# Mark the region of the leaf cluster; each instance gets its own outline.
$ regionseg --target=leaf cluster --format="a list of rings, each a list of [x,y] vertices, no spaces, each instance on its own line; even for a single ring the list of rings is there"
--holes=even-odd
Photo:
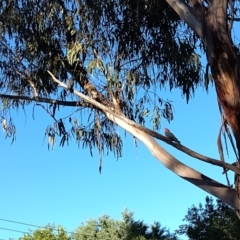
[[[187,235],[191,240],[200,239],[205,240],[209,239],[230,240],[236,240],[240,238],[239,220],[234,209],[222,201],[217,199],[217,203],[215,205],[211,197],[206,197],[206,202],[204,206],[200,203],[198,207],[194,206],[188,209],[188,211],[184,219],[182,219],[188,223],[180,225],[179,230],[176,232],[181,235]]]
[[[72,236],[68,236],[70,235],[60,226],[57,227],[57,228],[53,225],[47,225],[46,227],[37,229],[31,233],[23,235],[25,236],[20,238],[18,239],[20,240],[73,240]]]
[[[158,222],[154,222],[150,227],[142,221],[137,221],[133,218],[133,214],[127,210],[122,213],[122,220],[115,220],[110,218],[109,216],[105,215],[101,217],[96,220],[89,220],[86,224],[81,226],[77,228],[75,232],[74,239],[79,240],[90,239],[88,240],[94,239],[125,240],[123,239],[130,240],[176,240],[177,238],[172,234]]]
[[[8,106],[2,114],[3,119],[11,119],[10,109],[20,106],[24,107],[30,103],[35,106],[42,106],[47,113],[53,118],[53,124],[47,127],[45,132],[48,137],[48,147],[52,149],[56,142],[56,138],[60,136],[60,145],[64,146],[73,136],[77,143],[91,150],[96,146],[101,156],[105,148],[112,151],[117,157],[121,157],[122,141],[118,134],[117,127],[108,120],[102,112],[73,95],[70,91],[60,89],[51,79],[47,72],[48,69],[61,81],[66,83],[70,78],[74,83],[74,87],[83,93],[107,106],[121,112],[128,118],[144,125],[149,117],[154,130],[159,130],[161,123],[161,117],[166,118],[169,122],[173,120],[173,107],[171,101],[163,99],[160,95],[160,89],[168,85],[170,89],[179,88],[188,101],[201,81],[201,66],[199,57],[196,53],[197,39],[181,21],[177,15],[168,5],[165,1],[152,0],[148,1],[140,0],[136,1],[110,0],[73,1],[63,0],[18,0],[11,1],[3,0],[0,4],[0,52],[1,56],[0,65],[0,98],[5,101],[3,96],[8,96]],[[61,115],[62,107],[52,100],[62,101],[67,107],[72,99],[76,100],[75,110],[67,115],[82,123],[77,126],[68,121],[69,117],[63,116],[55,117]],[[19,97],[11,100],[11,95]]]

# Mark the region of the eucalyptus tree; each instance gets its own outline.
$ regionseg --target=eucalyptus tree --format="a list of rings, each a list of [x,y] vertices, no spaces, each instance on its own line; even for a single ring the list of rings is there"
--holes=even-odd
[[[15,140],[16,128],[13,120],[10,116],[10,110],[29,105],[33,108],[41,107],[53,118],[53,124],[46,127],[49,147],[54,147],[56,137],[60,139],[60,145],[64,146],[73,135],[80,146],[90,148],[90,154],[94,147],[98,148],[100,161],[99,169],[102,169],[102,154],[107,151],[112,151],[116,157],[121,157],[123,141],[117,130],[118,125],[139,140],[148,148],[150,153],[172,171],[181,177],[231,205],[239,210],[239,164],[227,164],[224,160],[220,134],[218,140],[221,161],[204,156],[176,143],[170,142],[163,136],[156,132],[160,126],[160,118],[164,117],[169,121],[173,121],[172,103],[159,97],[160,89],[167,86],[180,89],[188,102],[196,89],[203,84],[207,89],[210,81],[215,84],[221,117],[223,121],[221,132],[229,137],[238,160],[240,146],[240,85],[239,50],[232,36],[234,23],[238,20],[239,1],[223,0],[216,1],[210,0],[168,0],[164,1],[152,0],[148,1],[142,0],[131,1],[115,0],[53,0],[2,0],[0,4],[0,51],[1,55],[0,66],[1,73],[0,96],[2,103],[2,126],[7,136]],[[162,140],[193,157],[211,164],[218,166],[236,173],[235,190],[229,185],[219,183],[182,163],[162,148],[156,139]],[[56,118],[56,110],[61,113],[62,106],[74,108],[74,114]],[[206,69],[201,64],[201,59],[196,51],[206,54],[207,60]],[[145,127],[150,111],[152,116],[153,131]],[[73,117],[77,111],[80,117]],[[84,115],[88,111],[88,116]]]

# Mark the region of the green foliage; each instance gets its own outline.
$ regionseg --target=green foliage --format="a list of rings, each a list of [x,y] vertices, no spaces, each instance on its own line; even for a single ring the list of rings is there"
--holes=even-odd
[[[174,235],[169,233],[169,231],[162,227],[160,223],[156,222],[152,225],[150,227],[142,221],[138,221],[134,220],[132,212],[124,211],[122,214],[123,220],[119,221],[112,219],[108,216],[104,215],[96,220],[89,220],[86,224],[81,226],[76,229],[74,236],[74,240],[86,240],[84,239],[92,240],[101,239],[108,240],[171,240],[178,239]]]
[[[33,232],[32,234],[28,234],[24,235],[25,236],[18,239],[20,240],[72,240],[73,238],[69,236],[68,235],[64,229],[60,226],[58,226],[57,230],[54,229],[56,229],[54,225],[49,225],[42,229],[38,229],[34,231]]]
[[[122,113],[128,118],[144,125],[148,119],[152,122],[153,129],[159,130],[162,116],[169,121],[173,120],[172,102],[162,99],[159,95],[159,91],[167,86],[171,89],[180,88],[187,101],[194,93],[196,87],[203,82],[201,75],[201,66],[199,56],[195,53],[197,45],[196,38],[182,22],[178,16],[168,5],[165,1],[151,0],[152,1],[98,0],[85,1],[79,0],[74,1],[64,0],[16,0],[12,1],[2,0],[0,4],[0,52],[1,56],[0,67],[0,95],[4,108],[1,114],[3,118],[10,122],[11,115],[10,111],[21,106],[24,110],[26,105],[42,107],[53,119],[53,123],[46,127],[45,135],[48,139],[48,148],[52,150],[59,137],[60,146],[64,146],[74,137],[78,145],[89,148],[91,153],[93,148],[97,148],[100,154],[111,152],[119,159],[122,152],[122,140],[119,135],[117,126],[109,121],[102,112],[65,90],[60,89],[52,80],[47,72],[48,69],[61,81],[66,83],[70,77],[74,80],[74,87],[83,93],[109,107],[113,107],[113,99],[116,100]],[[61,106],[70,106],[76,109],[61,117]],[[78,126],[69,120],[69,116],[78,120]],[[5,136],[15,139],[15,132]],[[8,129],[16,129],[12,121]],[[102,127],[96,128],[97,122]]]
[[[177,233],[181,235],[186,235],[192,240],[200,240],[198,239],[205,240],[215,239],[222,240],[236,240],[240,239],[240,235],[239,220],[234,209],[229,206],[220,200],[217,200],[216,204],[213,203],[213,199],[210,197],[206,197],[206,201],[205,206],[199,203],[199,207],[193,206],[187,210],[188,212],[184,219],[187,223],[180,226],[180,227]]]

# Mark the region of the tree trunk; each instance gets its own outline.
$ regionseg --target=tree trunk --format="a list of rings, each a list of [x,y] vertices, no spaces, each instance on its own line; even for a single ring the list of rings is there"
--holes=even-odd
[[[236,143],[238,153],[237,160],[240,161],[239,157],[240,147],[240,65],[236,50],[232,42],[226,19],[226,7],[219,1],[213,1],[207,12],[205,20],[205,33],[203,33],[207,57],[215,84],[218,100],[224,112],[225,117],[232,130]],[[235,175],[235,189],[239,197],[240,195],[240,182],[239,175]]]
[[[206,52],[208,62],[210,66],[215,85],[218,101],[223,111],[224,116],[232,130],[236,143],[237,151],[236,156],[238,163],[238,168],[240,165],[240,161],[239,157],[240,149],[240,59],[238,54],[238,50],[233,44],[231,37],[231,27],[227,20],[227,8],[231,5],[228,0],[208,0],[207,3],[208,4],[207,8],[202,6],[202,1],[198,0],[188,0],[188,4],[182,0],[165,0],[172,8],[188,25],[203,42]],[[235,186],[238,197],[240,200],[240,180],[239,175],[236,175],[235,180]]]
[[[220,4],[221,1],[213,1],[213,4],[209,8],[207,12],[204,24],[203,32],[204,44],[206,49],[207,57],[208,61],[210,65],[212,74],[215,84],[218,99],[221,106],[224,111],[224,114],[227,121],[231,128],[236,141],[236,145],[239,153],[240,149],[240,65],[238,57],[236,53],[236,49],[233,44],[229,35],[229,30],[226,21],[226,6]]]

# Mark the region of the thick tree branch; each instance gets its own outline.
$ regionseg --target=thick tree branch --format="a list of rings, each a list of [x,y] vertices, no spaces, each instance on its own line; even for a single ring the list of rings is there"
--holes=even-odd
[[[120,115],[114,112],[107,107],[94,100],[83,94],[75,90],[74,91],[73,93],[77,95],[83,99],[87,101],[98,108],[104,111],[105,113],[108,112],[112,114],[117,116],[126,122],[131,126],[135,127],[151,136],[167,143],[178,149],[188,155],[196,159],[198,159],[207,163],[208,163],[231,170],[239,174],[240,174],[240,169],[236,167],[231,164],[226,163],[216,159],[210,158],[206,156],[200,154],[182,145],[172,142],[171,142],[164,136],[141,125],[134,122],[126,118],[125,117],[124,115]],[[58,83],[63,88],[67,89],[67,85],[56,79],[52,73],[48,71],[54,81]],[[93,101],[94,103],[91,102]]]
[[[200,14],[198,13],[197,13],[189,6],[182,0],[166,0],[166,1],[173,9],[185,22],[198,36],[199,37],[202,39],[203,37],[202,27],[201,16],[196,16]]]
[[[107,112],[106,114],[108,117],[110,119],[134,136],[146,146],[155,158],[157,158],[163,165],[182,178],[186,180],[207,192],[222,200],[237,209],[239,209],[239,200],[236,191],[232,189],[227,186],[215,181],[199,172],[189,167],[182,163],[166,151],[150,136],[144,132],[131,126],[123,120]]]
[[[43,103],[56,104],[62,106],[77,107],[81,106],[82,107],[93,107],[92,105],[86,102],[80,101],[65,101],[53,99],[48,98],[38,97],[37,98],[33,97],[24,96],[14,95],[0,94],[0,98],[3,98],[17,100],[24,100],[34,102],[39,102]]]
[[[138,139],[150,150],[150,152],[168,168],[183,178],[199,187],[221,199],[228,203],[237,208],[237,203],[238,203],[235,191],[205,176],[191,168],[188,167],[180,162],[160,147],[154,139],[144,132],[134,127],[129,124],[131,121],[127,119],[122,115],[117,114],[113,112],[113,111],[92,99],[75,90],[74,89],[74,93],[85,100],[88,101],[98,107],[105,112],[106,116],[111,120],[126,130]],[[63,87],[67,87],[58,80],[50,73],[54,80],[54,81],[59,83]],[[221,188],[221,191],[218,190]]]
[[[134,122],[134,126],[137,127],[143,131],[147,133],[153,137],[165,142],[181,151],[190,156],[196,159],[198,159],[204,162],[228,169],[240,174],[240,169],[237,168],[231,164],[226,163],[222,163],[222,162],[216,159],[211,158],[198,153],[182,145],[177,144],[173,142],[169,142],[167,138],[164,136],[156,132],[135,123]],[[19,100],[23,100],[39,102],[43,103],[56,104],[61,106],[76,107],[86,107],[90,108],[94,107],[93,105],[86,102],[80,101],[64,101],[46,98],[38,97],[37,99],[33,97],[21,96],[14,95],[0,94],[0,98],[14,99]]]
[[[66,65],[66,69],[69,69],[72,76],[74,76],[74,78],[84,91],[86,91],[89,96],[93,99],[97,100],[97,101],[102,103],[105,105],[107,105],[109,101],[107,100],[109,99],[105,99],[103,95],[99,92],[97,90],[93,83],[88,79],[86,70],[83,66],[81,62],[76,62],[75,64],[71,65],[70,65],[68,61],[64,61],[63,59],[64,65]]]
[[[168,139],[164,136],[149,129],[145,128],[146,129],[140,129],[147,133],[153,137],[163,141],[183,152],[188,155],[194,158],[213,165],[221,167],[226,168],[240,174],[240,169],[236,167],[231,164],[225,163],[219,160],[205,156],[194,151],[184,146],[183,145],[168,141]]]
[[[201,0],[188,0],[188,1],[192,7],[195,12],[200,16],[203,12],[204,11],[203,8]]]
[[[156,158],[169,169],[182,178],[188,181],[209,193],[222,200],[234,207],[239,209],[239,203],[237,193],[232,189],[220,183],[213,180],[191,168],[185,165],[179,161],[166,151],[148,134],[134,126],[139,125],[126,118],[121,114],[117,114],[112,110],[91,98],[75,90],[74,89],[74,94],[75,94],[89,103],[94,105],[103,111],[109,119],[127,131],[135,137],[145,145],[149,150],[155,158]],[[54,81],[58,83],[62,87],[67,88],[66,84],[63,83],[54,77],[52,73],[48,71]]]

